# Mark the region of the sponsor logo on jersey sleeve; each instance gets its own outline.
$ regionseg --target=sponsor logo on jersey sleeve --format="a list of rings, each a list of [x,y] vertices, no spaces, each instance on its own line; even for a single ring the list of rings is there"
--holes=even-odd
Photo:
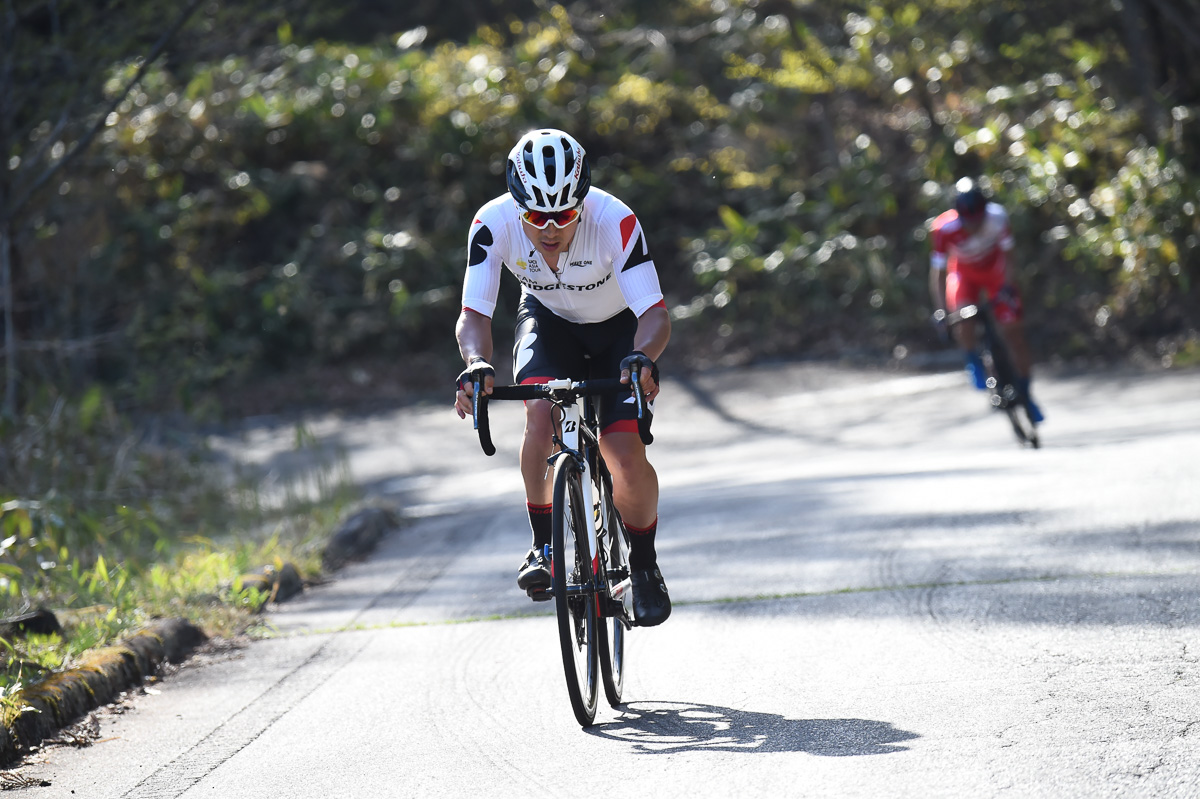
[[[493,235],[487,225],[481,224],[472,232],[469,248],[469,257],[468,266],[473,266],[484,262],[488,256],[488,251],[494,242]]]
[[[623,219],[620,225],[623,250],[628,252],[628,257],[620,271],[625,271],[635,266],[648,262],[652,260],[643,234],[635,215],[631,214]],[[629,245],[630,239],[636,231],[637,237],[630,249]]]
[[[628,246],[629,240],[634,231],[638,226],[637,220],[635,215],[631,214],[621,220],[620,225],[622,249],[624,249]]]

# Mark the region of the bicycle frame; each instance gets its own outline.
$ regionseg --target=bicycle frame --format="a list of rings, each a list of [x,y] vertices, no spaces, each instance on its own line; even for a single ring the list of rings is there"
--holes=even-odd
[[[568,457],[574,458],[580,468],[584,507],[592,510],[593,524],[589,526],[589,550],[593,556],[591,587],[576,586],[568,593],[590,593],[598,591],[596,561],[599,557],[599,547],[600,537],[608,535],[606,514],[600,511],[599,498],[593,495],[593,458],[587,457],[586,447],[595,447],[598,459],[599,442],[593,429],[594,420],[589,417],[590,396],[577,396],[572,403],[555,403],[563,415],[558,423],[558,434],[553,437],[560,450],[549,457],[548,462],[552,467],[559,458]],[[570,390],[574,384],[569,380],[550,380],[543,385],[552,392],[557,389]]]
[[[979,339],[982,351],[982,356],[989,373],[987,384],[991,394],[991,405],[1002,410],[1017,401],[1013,375],[1009,374],[1012,370],[1012,360],[987,303],[963,305],[955,314],[960,322],[978,318],[981,328]]]
[[[603,483],[603,475],[593,475],[601,461],[594,398],[607,391],[632,388],[638,410],[638,430],[642,441],[648,445],[651,441],[648,406],[635,370],[628,385],[614,379],[596,379],[585,381],[555,379],[539,384],[495,387],[491,399],[540,399],[552,402],[562,413],[554,440],[560,449],[548,459],[551,466],[562,456],[573,457],[580,467],[585,507],[591,509],[593,518],[588,541],[593,556],[592,587],[580,586],[571,592],[601,594],[598,560],[600,556],[599,542],[619,533],[610,529],[602,498],[594,495],[593,486]],[[486,408],[489,397],[481,393],[480,386],[476,382],[474,397],[474,421],[482,448],[489,457],[496,452],[490,436],[490,425]],[[611,588],[610,599],[620,602],[623,612],[615,613],[606,607],[603,616],[617,615],[628,628],[632,614],[632,594],[627,579]],[[589,451],[596,454],[589,458]]]
[[[982,357],[989,372],[987,383],[991,407],[1006,413],[1019,443],[1029,445],[1036,449],[1040,447],[1036,426],[1029,418],[1025,398],[1016,383],[1017,374],[1011,352],[999,329],[988,300],[984,298],[977,304],[965,304],[947,318],[953,325],[977,318],[981,325],[979,340],[982,350]],[[1024,413],[1024,418],[1018,417],[1018,409]]]

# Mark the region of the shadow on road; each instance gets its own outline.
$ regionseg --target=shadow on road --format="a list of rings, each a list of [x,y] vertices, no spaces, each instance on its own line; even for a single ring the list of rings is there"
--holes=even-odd
[[[632,744],[636,751],[651,753],[670,753],[700,751],[763,753],[772,752],[805,752],[813,755],[837,757],[887,754],[907,750],[901,743],[920,737],[914,733],[898,729],[888,722],[859,719],[789,719],[777,714],[745,711],[719,706],[669,702],[636,702],[622,706],[622,716],[615,721],[598,724],[585,731],[591,734]]]

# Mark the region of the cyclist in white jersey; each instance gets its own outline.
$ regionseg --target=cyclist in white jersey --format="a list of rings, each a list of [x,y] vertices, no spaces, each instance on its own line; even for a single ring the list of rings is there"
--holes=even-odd
[[[456,337],[466,368],[457,381],[456,410],[463,419],[472,413],[473,380],[482,375],[485,392],[494,385],[492,323],[501,275],[506,267],[522,285],[514,349],[514,378],[521,384],[553,379],[621,376],[626,382],[636,362],[648,401],[659,393],[657,362],[669,341],[670,323],[654,264],[638,218],[622,201],[590,185],[590,170],[584,149],[573,137],[559,130],[539,129],[525,134],[509,153],[506,172],[509,191],[484,205],[473,218],[468,241],[468,261]],[[613,499],[630,534],[634,616],[641,626],[661,624],[672,608],[656,555],[658,481],[637,431],[635,407],[630,399],[611,397],[601,406],[601,451],[613,475]],[[550,539],[551,479],[545,464],[552,450],[552,405],[541,400],[526,402],[526,423],[520,458],[534,543],[518,569],[518,585],[536,599],[543,597],[550,582],[550,565],[543,552]]]

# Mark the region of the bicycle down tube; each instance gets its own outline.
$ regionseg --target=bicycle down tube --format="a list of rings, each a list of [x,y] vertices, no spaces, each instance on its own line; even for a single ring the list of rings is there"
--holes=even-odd
[[[615,378],[581,381],[562,379],[549,380],[543,383],[494,387],[491,395],[483,394],[479,383],[475,383],[474,402],[474,421],[483,451],[490,456],[496,451],[490,435],[490,424],[487,409],[488,400],[520,400],[545,399],[555,403],[562,413],[557,440],[560,450],[551,456],[550,464],[563,456],[574,457],[580,466],[584,508],[595,509],[598,498],[593,493],[592,460],[584,456],[581,439],[586,438],[589,445],[598,447],[599,443],[594,433],[584,425],[579,399],[630,389],[630,384],[626,384]],[[644,441],[650,436],[645,428],[646,403],[635,373],[630,380],[637,403],[639,433]],[[599,538],[594,520],[589,527],[589,548],[594,557],[599,557]],[[606,533],[608,521],[601,512],[600,526]]]

